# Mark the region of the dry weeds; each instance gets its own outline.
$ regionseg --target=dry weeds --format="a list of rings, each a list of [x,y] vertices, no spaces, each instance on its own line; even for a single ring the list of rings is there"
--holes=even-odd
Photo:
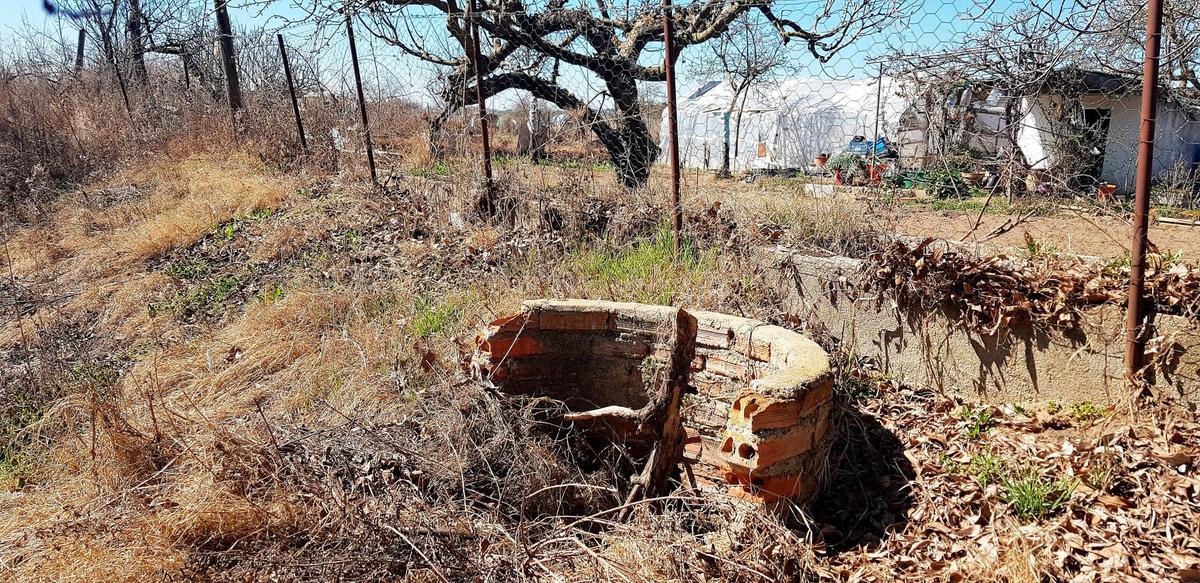
[[[792,206],[701,200],[688,208],[689,255],[676,261],[651,193],[620,199],[567,174],[546,177],[543,191],[519,176],[506,178],[513,213],[490,226],[473,217],[472,191],[449,177],[394,179],[386,190],[275,175],[247,157],[166,159],[120,175],[86,197],[60,198],[47,228],[22,228],[8,238],[13,289],[24,290],[30,307],[5,328],[6,386],[26,381],[49,396],[38,407],[39,421],[19,431],[31,471],[0,497],[0,572],[19,580],[366,580],[413,579],[480,580],[978,580],[1013,581],[1158,577],[1200,567],[1196,537],[1187,530],[1200,504],[1194,464],[1199,439],[1195,422],[1165,408],[1094,422],[999,409],[979,440],[963,437],[974,418],[946,398],[898,387],[858,367],[845,373],[831,486],[809,509],[776,516],[751,511],[735,500],[697,496],[682,485],[672,496],[637,506],[629,523],[615,520],[636,459],[544,421],[553,403],[502,398],[468,382],[458,365],[476,327],[531,297],[645,298],[738,313],[775,322],[790,320],[779,299],[783,275],[764,268],[748,250],[777,241],[836,247],[864,232],[852,207],[820,202],[816,219]],[[1077,489],[1061,509],[1025,523],[997,485],[983,483],[966,468],[983,452],[1026,461],[1044,475],[1097,478],[1095,490]]]

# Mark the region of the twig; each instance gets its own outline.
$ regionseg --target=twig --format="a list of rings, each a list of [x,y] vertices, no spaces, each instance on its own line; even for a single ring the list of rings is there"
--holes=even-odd
[[[397,529],[388,524],[383,524],[383,526],[394,533],[401,538],[424,560],[426,564],[443,583],[449,583],[449,580],[441,571],[407,536]]]

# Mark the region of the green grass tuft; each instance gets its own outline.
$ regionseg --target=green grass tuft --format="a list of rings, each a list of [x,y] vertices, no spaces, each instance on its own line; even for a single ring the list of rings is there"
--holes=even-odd
[[[1063,509],[1073,494],[1079,483],[1077,479],[1058,478],[1054,479],[1041,476],[1035,469],[1027,468],[1001,477],[1000,481],[1001,491],[1000,495],[1002,500],[1010,505],[1013,512],[1019,517],[1025,520],[1035,520],[1044,518],[1054,514]]]
[[[1005,465],[1003,460],[1000,456],[990,452],[986,452],[975,455],[971,460],[968,469],[972,476],[983,485],[987,485],[1000,482],[1005,475]]]
[[[419,296],[415,304],[412,318],[409,325],[410,332],[421,338],[429,338],[443,333],[457,323],[464,303],[461,299],[453,299],[437,301],[426,296]]]
[[[663,304],[670,304],[682,289],[701,283],[702,276],[715,268],[714,253],[697,251],[694,240],[684,237],[678,257],[674,249],[674,237],[669,225],[663,223],[652,237],[638,242],[630,247],[618,248],[608,247],[577,253],[572,262],[572,271],[606,291],[622,290],[630,295],[634,301]],[[627,290],[632,284],[638,284],[642,289]]]

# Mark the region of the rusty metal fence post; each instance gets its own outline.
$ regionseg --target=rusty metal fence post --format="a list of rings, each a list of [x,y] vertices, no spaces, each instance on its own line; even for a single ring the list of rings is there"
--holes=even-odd
[[[352,65],[355,81],[365,145],[371,180],[373,184],[378,185],[378,181],[369,123],[364,93],[362,86],[361,75],[352,22],[352,16],[348,11],[345,16]]]
[[[494,188],[491,160],[491,149],[487,115],[486,101],[482,84],[480,41],[476,0],[469,0],[467,8],[467,18],[471,33],[471,62],[474,73],[476,88],[476,95],[479,117],[483,161],[482,159],[485,184],[485,198],[483,202],[483,209],[488,216],[493,216],[497,211]]]
[[[76,56],[74,66],[74,73],[75,77],[79,76],[82,70],[84,62],[85,42],[86,35],[85,30],[86,29],[80,28],[78,34]]]
[[[278,44],[289,92],[300,142],[304,153],[308,154],[308,146],[298,103],[293,77],[291,71],[283,36],[280,32],[277,36]]]
[[[672,0],[663,0],[664,60],[667,98],[669,137],[669,152],[671,171],[672,207],[672,220],[675,254],[679,256],[682,246],[682,206],[680,192],[680,168],[677,119],[676,85],[674,71],[673,31],[672,18]]]
[[[1159,66],[1163,4],[1163,0],[1150,0],[1148,6],[1141,106],[1141,120],[1137,164],[1135,178],[1135,200],[1133,220],[1133,238],[1131,251],[1130,284],[1128,293],[1125,361],[1127,382],[1133,382],[1143,365],[1145,342],[1144,324],[1145,318],[1144,294],[1145,288],[1146,253],[1148,244],[1148,225],[1156,117],[1157,113]]]

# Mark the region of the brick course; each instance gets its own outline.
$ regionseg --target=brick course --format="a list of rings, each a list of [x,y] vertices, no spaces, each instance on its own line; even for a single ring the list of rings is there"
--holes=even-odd
[[[680,315],[695,319],[695,355],[691,355],[689,383],[693,388],[682,405],[685,436],[682,462],[691,464],[700,484],[713,484],[729,494],[766,504],[784,498],[801,502],[814,495],[823,465],[833,383],[827,354],[811,340],[790,330],[750,319],[701,310],[683,311],[675,307],[587,300],[534,300],[523,303],[521,313],[495,320],[481,335],[474,366],[477,375],[512,393],[542,394],[590,408],[613,405],[635,408],[644,405],[658,380],[645,376],[670,367],[672,325]]]

